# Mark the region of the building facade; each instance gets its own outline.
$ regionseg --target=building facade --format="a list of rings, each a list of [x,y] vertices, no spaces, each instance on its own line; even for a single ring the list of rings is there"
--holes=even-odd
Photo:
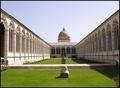
[[[0,28],[1,26],[0,31],[0,56],[1,60],[2,58],[6,60],[8,60],[8,64],[21,64],[27,61],[31,62],[40,60],[45,59],[50,57],[50,45],[38,36],[28,28],[20,22],[17,20],[12,16],[5,12],[6,11],[1,10],[1,17]]]
[[[117,61],[119,61],[119,57],[120,43],[119,44],[120,38],[119,21],[119,10],[116,12],[106,20],[99,26],[89,34],[81,41],[76,45],[75,45],[77,52],[77,57],[79,58],[83,58],[91,60],[94,60],[102,62],[113,63]]]
[[[58,42],[54,43],[50,43],[51,47],[52,45],[51,50],[51,57],[61,57],[62,51],[63,50],[65,50],[66,57],[76,57],[76,48],[74,46],[78,43],[74,42],[70,42],[70,37],[64,27],[63,30],[59,33],[58,38]]]
[[[65,50],[66,56],[67,57],[77,57],[78,59],[82,58],[91,60],[100,61],[98,62],[115,63],[117,60],[119,63],[119,58],[120,42],[119,44],[120,39],[119,20],[119,10],[116,12],[106,20],[94,30],[90,33],[83,39],[78,43],[70,41],[70,37],[66,31],[65,28],[59,33],[58,38],[58,42],[53,43],[49,43],[49,44],[38,36],[28,28],[12,16],[7,13],[3,10],[1,10],[1,14],[0,31],[0,58],[3,59],[4,59],[5,63],[8,59],[8,64],[22,64],[27,61],[32,62],[41,60],[46,59],[52,57],[60,57],[62,53],[62,50]]]

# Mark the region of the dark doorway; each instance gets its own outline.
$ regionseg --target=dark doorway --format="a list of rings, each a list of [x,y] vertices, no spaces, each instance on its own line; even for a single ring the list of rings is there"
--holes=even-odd
[[[3,23],[0,22],[0,58],[3,57],[4,57],[4,32],[5,28],[3,24]]]
[[[61,56],[67,57],[66,56],[66,51],[64,47],[62,49]]]

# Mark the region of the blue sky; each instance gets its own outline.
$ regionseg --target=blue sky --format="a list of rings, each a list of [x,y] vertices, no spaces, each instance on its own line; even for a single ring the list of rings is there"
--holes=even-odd
[[[110,16],[119,9],[119,2],[117,1],[2,1],[1,4],[2,9],[4,10],[21,22],[29,28],[43,39],[48,42],[57,42],[58,35],[64,26],[70,36],[72,42],[78,42],[84,38],[86,36],[98,26],[103,22]]]

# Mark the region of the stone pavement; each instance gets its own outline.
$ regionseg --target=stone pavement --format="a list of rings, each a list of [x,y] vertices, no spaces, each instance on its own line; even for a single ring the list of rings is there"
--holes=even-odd
[[[93,68],[97,68],[106,67],[115,66],[115,64],[29,64],[25,65],[11,65],[7,66],[10,68],[19,69],[59,69],[64,66],[67,66],[69,70],[70,69],[82,69],[87,68],[88,69]]]

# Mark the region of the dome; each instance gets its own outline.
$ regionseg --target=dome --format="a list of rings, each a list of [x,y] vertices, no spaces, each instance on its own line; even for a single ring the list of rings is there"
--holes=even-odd
[[[59,33],[58,38],[58,42],[70,42],[70,37],[66,31],[64,27],[63,30]]]

